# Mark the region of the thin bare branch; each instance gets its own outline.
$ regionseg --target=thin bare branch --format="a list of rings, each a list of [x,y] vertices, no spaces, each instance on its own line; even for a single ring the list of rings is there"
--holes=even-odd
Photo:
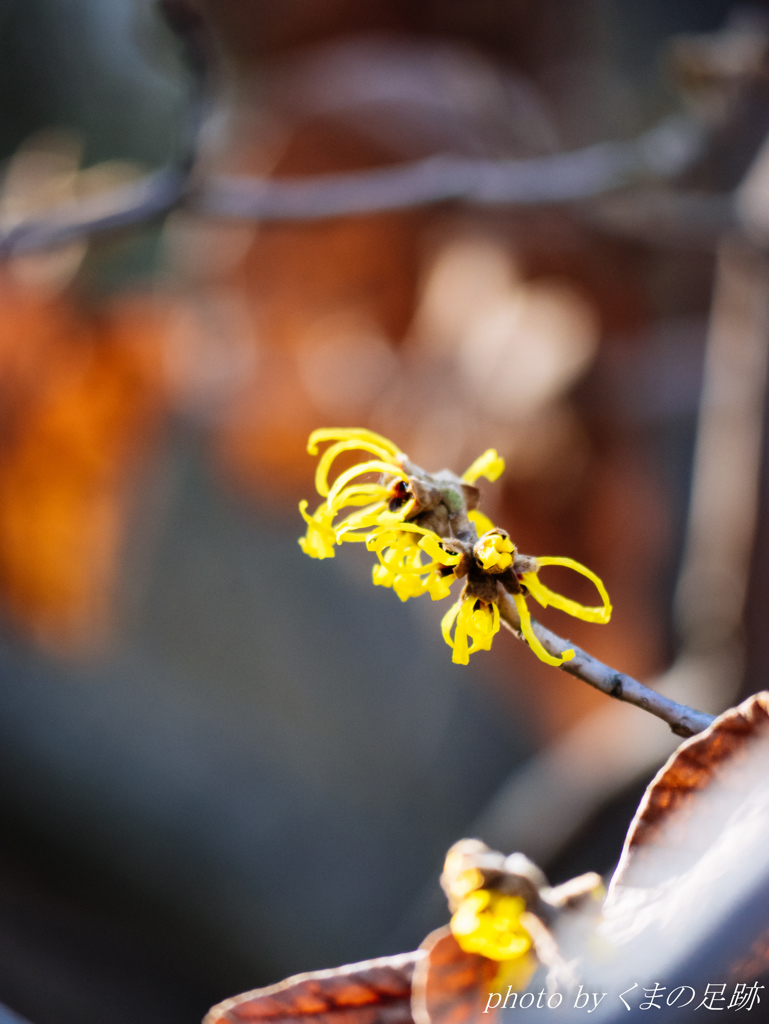
[[[221,177],[203,184],[195,196],[195,210],[211,215],[245,219],[276,220],[312,219],[417,207],[454,199],[477,205],[534,205],[576,201],[594,197],[640,179],[669,178],[681,173],[702,155],[707,137],[702,124],[684,115],[667,118],[633,142],[605,142],[567,153],[538,158],[495,160],[439,155],[407,164],[381,169],[291,180]]]
[[[676,735],[687,737],[701,732],[713,722],[714,717],[677,702],[647,687],[633,678],[602,663],[569,641],[562,639],[538,622],[532,619],[535,634],[549,653],[559,657],[570,648],[576,653],[573,659],[562,664],[561,669],[610,696],[640,708],[667,722]],[[519,639],[523,639],[520,629],[520,621],[514,600],[500,588],[499,608],[502,621]]]
[[[600,143],[569,153],[523,160],[489,160],[443,155],[388,168],[289,180],[222,176],[199,181],[193,191],[188,188],[194,156],[148,175],[134,183],[93,198],[63,205],[40,217],[31,218],[0,233],[0,258],[54,248],[80,237],[117,230],[149,222],[184,202],[197,214],[247,220],[308,220],[419,207],[456,199],[474,205],[537,205],[579,201],[599,196],[636,181],[663,180],[680,174],[702,156],[707,140],[703,126],[692,118],[674,115],[633,141]],[[194,152],[201,99],[198,94],[190,120],[189,141]]]
[[[108,232],[150,222],[168,212],[180,202],[186,191],[189,174],[182,169],[169,167],[114,190],[55,208],[46,215],[25,220],[0,233],[0,259],[56,248],[84,236]]]
[[[181,132],[177,144],[178,154],[165,166],[125,185],[54,207],[42,215],[38,214],[10,226],[0,224],[0,260],[64,246],[77,239],[147,224],[168,213],[183,201],[188,194],[190,179],[197,162],[201,129],[208,106],[210,69],[214,61],[212,49],[201,13],[181,0],[159,0],[159,8],[179,41],[184,61],[192,74],[186,111],[180,121]]]

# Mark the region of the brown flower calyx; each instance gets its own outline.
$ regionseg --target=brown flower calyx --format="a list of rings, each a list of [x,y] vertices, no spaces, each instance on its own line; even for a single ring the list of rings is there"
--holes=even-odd
[[[480,500],[480,490],[473,485],[465,483],[459,476],[446,469],[434,474],[430,474],[404,457],[401,461],[402,468],[407,475],[409,496],[415,498],[415,506],[409,521],[432,531],[442,538],[456,538],[473,544],[477,539],[477,530],[466,514],[470,511],[477,508]]]
[[[525,898],[528,909],[546,923],[552,921],[554,912],[579,909],[587,902],[595,903],[597,895],[602,894],[602,878],[595,872],[586,873],[552,888],[543,871],[523,853],[516,852],[506,856],[491,849],[479,839],[462,839],[454,844],[448,852],[440,880],[441,886],[446,894],[450,910],[454,911],[466,894],[476,888],[484,888],[506,895],[516,895]]]
[[[447,469],[430,474],[401,454],[398,459],[408,479],[394,481],[388,510],[394,512],[410,501],[414,503],[406,521],[432,531],[440,537],[444,551],[461,556],[457,565],[443,569],[444,576],[453,572],[458,579],[467,578],[462,596],[476,598],[488,603],[498,600],[498,582],[511,594],[522,593],[519,574],[537,571],[536,558],[520,554],[510,540],[506,530],[495,528],[479,537],[475,524],[468,518],[468,512],[477,509],[480,501],[480,490]],[[493,538],[500,538],[509,550],[509,556],[484,565],[483,546],[495,543]]]
[[[447,551],[463,555],[460,561],[454,568],[454,573],[457,578],[468,578],[462,596],[476,598],[489,603],[498,599],[498,583],[509,593],[516,594],[523,592],[519,578],[522,573],[537,572],[537,562],[534,557],[518,553],[511,541],[509,565],[497,563],[484,565],[483,546],[496,536],[508,542],[510,537],[505,530],[495,529],[484,534],[472,545],[451,538],[442,544]]]

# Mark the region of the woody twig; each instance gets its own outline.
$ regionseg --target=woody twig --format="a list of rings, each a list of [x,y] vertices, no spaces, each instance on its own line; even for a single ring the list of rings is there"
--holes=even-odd
[[[676,735],[687,737],[703,731],[715,720],[713,716],[679,703],[649,688],[630,676],[606,665],[569,641],[560,638],[536,620],[532,620],[532,627],[539,640],[548,652],[558,658],[568,649],[574,650],[574,657],[559,666],[562,670],[616,699],[634,705],[665,721]],[[502,593],[498,602],[501,620],[520,639],[524,639],[520,630],[520,620],[515,603],[506,593]]]

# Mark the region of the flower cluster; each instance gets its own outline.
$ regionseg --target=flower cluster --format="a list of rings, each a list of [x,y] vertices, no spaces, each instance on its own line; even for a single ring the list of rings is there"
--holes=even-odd
[[[527,593],[545,608],[549,605],[587,621],[608,623],[612,610],[603,582],[587,568],[570,558],[536,558],[520,554],[506,532],[498,528],[477,508],[481,496],[475,484],[482,475],[492,482],[504,471],[504,462],[492,448],[484,453],[459,477],[447,469],[431,475],[415,465],[387,439],[367,429],[316,429],[308,441],[308,453],[318,455],[322,443],[331,442],[320,457],[315,476],[316,491],[325,499],[310,516],[306,500],[298,507],[307,524],[307,534],[298,541],[304,552],[314,558],[334,557],[336,544],[361,541],[378,557],[373,570],[373,584],[391,587],[402,601],[428,593],[434,601],[448,597],[454,580],[466,579],[461,595],[442,620],[442,632],[456,663],[467,664],[471,653],[488,649],[500,626],[500,587],[512,596],[519,614],[521,632],[538,658],[556,667],[575,656],[572,649],[557,657],[550,654],[536,637],[525,598]],[[540,568],[550,565],[565,565],[592,580],[603,602],[598,607],[586,607],[547,588],[538,577]],[[328,482],[333,464],[340,455],[347,452],[366,453],[365,457]]]
[[[550,887],[543,872],[521,852],[506,857],[477,839],[463,839],[453,845],[446,856],[440,883],[447,897],[451,913],[450,930],[458,946],[466,953],[479,955],[495,963],[491,990],[510,985],[514,991],[525,988],[540,963],[550,969],[549,981],[567,981],[571,971],[570,962],[583,938],[595,943],[595,926],[600,916],[604,891],[600,875],[590,872],[554,888]],[[558,939],[554,929],[564,914],[569,916],[569,928],[559,930]]]

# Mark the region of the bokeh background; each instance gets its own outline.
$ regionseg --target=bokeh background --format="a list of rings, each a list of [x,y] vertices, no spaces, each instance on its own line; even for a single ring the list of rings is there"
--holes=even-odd
[[[0,999],[35,1024],[173,1024],[198,1020],[213,1001],[286,975],[412,948],[447,916],[436,883],[446,847],[468,833],[537,858],[555,883],[583,870],[610,871],[641,791],[674,742],[661,722],[604,716],[608,698],[541,664],[509,634],[465,668],[453,666],[437,625],[443,609],[370,586],[370,557],[354,545],[321,564],[301,555],[298,499],[312,496],[313,465],[305,440],[315,426],[366,426],[388,436],[425,468],[462,470],[488,446],[506,456],[506,476],[483,490],[483,508],[525,552],[574,556],[604,577],[616,610],[604,628],[545,614],[543,620],[613,666],[648,681],[681,662],[695,642],[673,600],[684,554],[704,364],[715,334],[714,291],[727,308],[746,280],[760,299],[769,295],[762,255],[714,224],[620,197],[612,204],[479,209],[457,203],[290,223],[215,219],[181,208],[132,230],[6,260],[0,283]],[[166,10],[202,16],[213,69],[194,173],[297,177],[386,166],[442,152],[488,158],[545,156],[610,139],[631,139],[669,113],[694,108],[715,126],[707,152],[662,198],[728,196],[746,176],[769,126],[766,7],[719,0],[376,0],[188,0]],[[0,7],[0,223],[4,229],[71,198],[99,193],[177,158],[186,149],[192,75],[162,11],[148,0],[2,0]],[[748,521],[729,580],[704,579],[728,636],[709,631],[725,666],[715,681],[690,673],[688,701],[713,713],[765,685],[769,534],[763,523],[768,480],[750,473],[760,462],[765,364],[758,351],[751,402],[731,395],[754,454],[746,475]],[[740,446],[712,456],[717,472],[744,455]],[[739,626],[742,588],[748,587],[746,626]]]

